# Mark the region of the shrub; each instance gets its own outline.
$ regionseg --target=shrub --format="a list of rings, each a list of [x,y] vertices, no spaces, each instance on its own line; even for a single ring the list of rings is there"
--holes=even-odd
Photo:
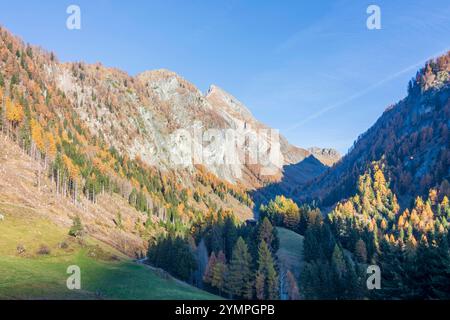
[[[82,237],[84,234],[84,230],[81,220],[77,215],[73,220],[73,222],[72,226],[69,231],[69,235],[73,237]]]
[[[51,251],[49,247],[45,245],[41,245],[37,252],[40,255],[49,255]]]
[[[106,261],[111,260],[111,255],[100,247],[101,246],[96,245],[94,246],[89,246],[88,251],[88,256],[94,259],[98,260],[102,260]]]
[[[26,249],[24,245],[22,244],[18,244],[17,248],[16,248],[19,255],[20,255],[26,252]]]
[[[69,247],[68,243],[65,241],[63,241],[59,243],[58,246],[60,249],[68,249]]]

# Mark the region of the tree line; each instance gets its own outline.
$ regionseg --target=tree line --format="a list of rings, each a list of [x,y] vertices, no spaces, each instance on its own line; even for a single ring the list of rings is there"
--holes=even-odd
[[[150,264],[159,267],[184,280],[193,282],[193,273],[200,267],[203,271],[201,275],[201,283],[203,288],[211,292],[228,298],[251,299],[265,300],[270,299],[279,299],[279,274],[276,255],[279,245],[278,233],[267,218],[255,223],[237,223],[232,213],[219,210],[218,212],[200,218],[193,223],[190,231],[183,235],[169,234],[150,245],[147,256]],[[197,252],[203,250],[206,258],[202,268]],[[178,271],[182,269],[182,274]]]

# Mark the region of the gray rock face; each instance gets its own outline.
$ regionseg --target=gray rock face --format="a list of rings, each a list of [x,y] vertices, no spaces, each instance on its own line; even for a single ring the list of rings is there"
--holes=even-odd
[[[219,177],[233,183],[239,182],[249,187],[257,187],[267,180],[281,179],[283,172],[283,166],[298,163],[312,154],[328,165],[328,158],[335,155],[328,156],[323,152],[309,151],[292,145],[282,136],[254,118],[250,111],[237,99],[213,84],[205,95],[193,85],[175,73],[167,70],[146,71],[132,78],[123,72],[98,65],[70,64],[53,64],[47,67],[47,74],[76,106],[75,111],[91,131],[104,138],[107,143],[134,158],[139,157],[148,164],[164,170],[179,170],[194,172],[197,165],[202,165]]]

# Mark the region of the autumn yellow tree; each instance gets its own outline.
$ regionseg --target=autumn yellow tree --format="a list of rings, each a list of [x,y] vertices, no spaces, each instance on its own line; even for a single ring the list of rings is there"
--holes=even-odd
[[[436,189],[430,189],[428,199],[430,200],[431,204],[431,205],[435,205],[437,202],[438,197],[438,193]]]
[[[43,130],[40,124],[34,119],[32,119],[30,123],[31,131],[31,138],[37,149],[41,154],[45,154],[45,147],[43,134]]]
[[[74,165],[71,159],[65,155],[63,155],[63,160],[64,164],[67,169],[68,174],[71,179],[75,180],[78,178],[79,172],[79,171],[76,165]]]
[[[48,157],[53,158],[55,157],[57,152],[57,148],[54,136],[53,135],[51,132],[46,132],[45,135],[45,142],[44,140],[45,146],[45,152]]]
[[[6,108],[7,120],[10,121],[13,126],[14,127],[21,123],[23,120],[24,116],[24,112],[22,106],[19,104],[15,103],[8,98],[7,99],[6,104]]]
[[[10,124],[12,130],[17,130],[18,127],[23,120],[24,118],[24,114],[23,107],[19,104],[15,103],[8,98],[7,99],[5,104],[6,112],[6,116],[7,120]],[[16,135],[17,137],[17,133],[16,131]]]

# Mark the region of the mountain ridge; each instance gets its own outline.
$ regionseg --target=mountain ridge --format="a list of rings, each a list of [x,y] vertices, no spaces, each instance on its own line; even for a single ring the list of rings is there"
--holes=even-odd
[[[141,124],[153,124],[142,129],[145,132],[163,132],[163,135],[150,137],[144,141],[135,140],[131,147],[121,146],[123,152],[131,152],[131,156],[139,155],[150,164],[169,168],[170,156],[161,151],[162,145],[169,145],[169,154],[175,154],[179,152],[174,141],[168,141],[164,136],[172,133],[176,129],[183,129],[192,130],[199,126],[205,129],[211,129],[256,130],[269,130],[270,128],[256,120],[248,109],[230,94],[216,86],[212,85],[207,94],[203,95],[197,87],[176,73],[166,69],[145,71],[130,79],[124,78],[138,87],[122,88],[123,92],[127,93],[131,90],[135,90],[139,98],[135,97],[125,102],[131,105],[134,99],[138,100],[144,95],[141,105],[133,109],[134,116],[142,119]],[[307,150],[290,145],[284,137],[280,135],[280,143],[284,164],[298,163],[311,153]],[[68,70],[62,70],[56,67],[52,70],[55,74],[60,89],[70,96],[79,83],[70,78]],[[244,163],[240,168],[244,173],[244,178],[240,180],[250,187],[258,187],[264,179],[250,166]],[[236,174],[230,166],[216,166],[212,165],[208,169],[221,178],[233,183],[238,181]],[[94,112],[94,110],[77,110],[84,121],[90,123],[91,130],[100,130],[105,137],[111,137],[111,131],[89,122],[96,119],[89,119],[85,114]],[[138,150],[149,150],[157,153],[156,159],[151,159],[150,155],[144,151],[140,154]],[[79,63],[79,67],[86,68],[88,74],[92,66]],[[84,104],[91,102],[89,96],[84,95],[82,99]],[[257,177],[257,181],[250,180],[248,184],[245,177]],[[278,173],[268,179],[277,178],[283,173],[277,169]],[[73,69],[76,64],[67,64],[67,68]],[[96,91],[100,90],[94,86],[87,90]],[[128,132],[123,132],[120,137],[128,136]],[[97,65],[95,70],[106,70]],[[124,74],[117,70],[116,77]],[[156,128],[158,121],[164,125]],[[326,164],[334,163],[324,158]],[[108,116],[107,109],[102,116]],[[72,85],[66,85],[67,80]],[[113,68],[112,75],[116,72]],[[198,125],[194,122],[202,122]],[[152,140],[152,144],[147,143]],[[245,155],[240,155],[242,159]],[[192,169],[192,165],[187,167]],[[111,123],[115,122],[111,119]]]
[[[429,61],[425,65],[408,84],[408,95],[398,103],[388,106],[373,126],[360,136],[348,153],[329,170],[325,173],[302,186],[298,186],[293,195],[302,199],[319,198],[325,206],[332,205],[341,199],[348,196],[354,192],[358,178],[369,168],[372,162],[382,160],[385,164],[394,192],[400,196],[404,196],[407,204],[411,199],[411,195],[424,195],[431,187],[440,187],[446,193],[448,181],[450,174],[450,148],[448,136],[450,113],[450,52],[437,58]]]
[[[5,29],[0,27],[0,126],[5,142],[3,148],[10,148],[9,144],[15,143],[28,157],[21,167],[28,167],[26,186],[33,195],[45,191],[51,201],[45,205],[53,206],[61,197],[79,209],[68,210],[63,217],[52,217],[67,222],[78,215],[90,226],[91,231],[129,255],[146,250],[147,242],[159,230],[146,230],[147,223],[182,224],[199,215],[207,215],[217,211],[232,212],[242,221],[253,217],[253,203],[247,191],[261,186],[269,180],[281,179],[283,172],[281,167],[276,167],[274,173],[267,177],[260,174],[261,165],[208,165],[193,163],[179,167],[173,166],[173,155],[183,154],[179,137],[173,134],[181,129],[199,129],[241,130],[250,125],[258,129],[270,129],[254,118],[243,104],[234,105],[238,100],[220,89],[225,108],[210,103],[220,90],[215,86],[206,96],[192,84],[174,72],[164,69],[144,72],[134,77],[119,69],[80,62],[60,63],[55,55],[38,47],[28,45]],[[132,208],[104,215],[104,221],[94,219],[85,211],[116,193]],[[301,161],[311,155],[307,150],[291,146],[284,137],[280,137],[280,149],[286,157],[282,165]],[[123,214],[131,222],[122,235],[116,230],[119,218]],[[317,169],[305,174],[305,180],[321,172],[323,165],[316,163]],[[121,241],[129,236],[133,239],[126,249]],[[244,115],[232,116],[233,110],[245,110]],[[4,192],[5,197],[11,198],[10,192]],[[16,177],[20,182],[22,178],[18,171]],[[14,165],[7,160],[5,166]]]

